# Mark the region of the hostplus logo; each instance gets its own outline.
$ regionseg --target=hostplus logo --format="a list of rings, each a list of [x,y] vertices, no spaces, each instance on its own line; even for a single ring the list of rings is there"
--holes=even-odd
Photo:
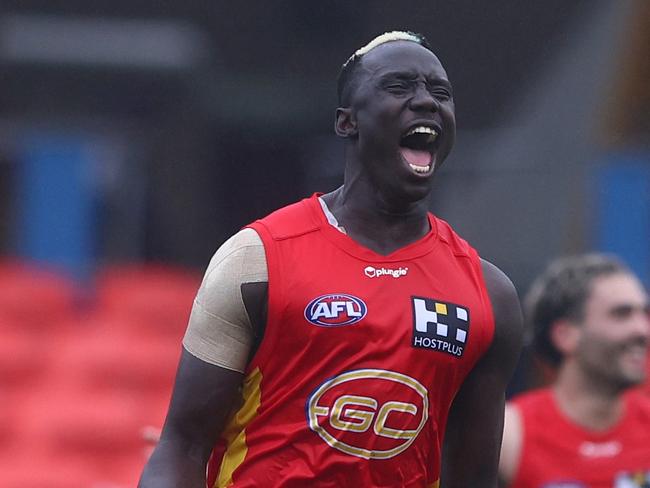
[[[470,322],[469,311],[467,307],[434,299],[421,297],[412,297],[413,321],[413,328],[412,347],[429,349],[449,354],[458,357],[462,356],[468,340]]]
[[[364,269],[364,273],[368,278],[373,278],[385,276],[389,276],[393,278],[399,278],[406,275],[408,272],[408,267],[390,268],[376,268],[372,266],[368,266]]]

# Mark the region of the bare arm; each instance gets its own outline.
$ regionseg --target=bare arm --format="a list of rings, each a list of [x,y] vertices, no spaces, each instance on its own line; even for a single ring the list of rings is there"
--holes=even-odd
[[[205,471],[208,458],[230,410],[243,376],[243,374],[203,362],[183,349],[170,406],[160,439],[145,468],[138,486],[142,488],[204,488],[206,480]]]
[[[504,418],[505,390],[518,360],[522,339],[522,318],[516,291],[508,278],[495,266],[483,261],[483,273],[493,307],[495,323],[495,335],[489,349],[469,374],[455,398],[449,414],[443,450],[443,469],[441,479],[443,488],[497,488],[498,465]]]
[[[514,479],[518,469],[521,451],[523,436],[523,429],[520,415],[517,407],[511,404],[507,404],[505,411],[505,421],[502,446],[501,447],[501,454],[499,464],[499,472],[500,486],[506,487],[510,485]]]
[[[246,363],[261,338],[266,312],[268,284],[261,240],[251,240],[251,229],[239,233],[220,248],[211,262],[196,299],[190,320],[170,405],[159,442],[145,467],[139,484],[139,488],[204,488],[206,481],[206,465],[217,438],[221,432],[238,396]]]

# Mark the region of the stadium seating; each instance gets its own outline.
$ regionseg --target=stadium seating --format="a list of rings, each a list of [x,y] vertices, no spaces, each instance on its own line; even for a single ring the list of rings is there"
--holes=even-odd
[[[0,488],[93,488],[98,487],[123,488],[134,486],[163,422],[181,349],[180,342],[200,279],[196,274],[180,269],[161,266],[112,266],[98,272],[96,291],[89,290],[81,301],[78,286],[67,277],[34,265],[0,260],[0,379],[2,389],[0,412]]]
[[[68,277],[51,269],[44,268],[33,263],[28,263],[17,260],[3,259],[0,262],[0,328],[17,327],[37,332],[50,331],[54,326],[74,313],[78,290],[74,282]]]

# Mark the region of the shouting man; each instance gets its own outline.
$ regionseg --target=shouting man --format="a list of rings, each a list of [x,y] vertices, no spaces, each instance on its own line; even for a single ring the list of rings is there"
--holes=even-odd
[[[277,211],[243,229],[220,248],[212,259],[194,304],[171,404],[159,443],[143,473],[140,487],[204,487],[208,462],[208,487],[495,487],[504,408],[504,391],[517,360],[522,335],[517,294],[504,273],[485,261],[443,221],[427,212],[434,174],[450,152],[456,135],[452,88],[445,69],[421,36],[403,31],[381,35],[352,55],[341,69],[334,132],[345,141],[345,171],[343,185],[329,194],[317,195]]]

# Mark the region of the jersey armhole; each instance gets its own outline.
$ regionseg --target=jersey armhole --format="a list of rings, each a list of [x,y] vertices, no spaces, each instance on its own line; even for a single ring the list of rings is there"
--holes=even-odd
[[[485,331],[485,344],[484,348],[481,352],[479,359],[484,356],[492,345],[496,334],[496,320],[494,315],[494,311],[484,275],[482,262],[480,257],[476,251],[472,249],[469,257],[474,264],[477,274],[479,282],[480,294],[483,307],[489,326],[489,330]]]
[[[276,251],[274,239],[270,232],[262,222],[257,221],[247,226],[257,232],[263,243],[267,266],[268,280],[268,299],[267,306],[266,323],[263,328],[264,332],[257,351],[251,359],[246,370],[247,375],[261,364],[264,364],[274,348],[278,332],[275,329],[281,306],[283,294],[282,274],[278,268],[278,260],[276,257]]]

